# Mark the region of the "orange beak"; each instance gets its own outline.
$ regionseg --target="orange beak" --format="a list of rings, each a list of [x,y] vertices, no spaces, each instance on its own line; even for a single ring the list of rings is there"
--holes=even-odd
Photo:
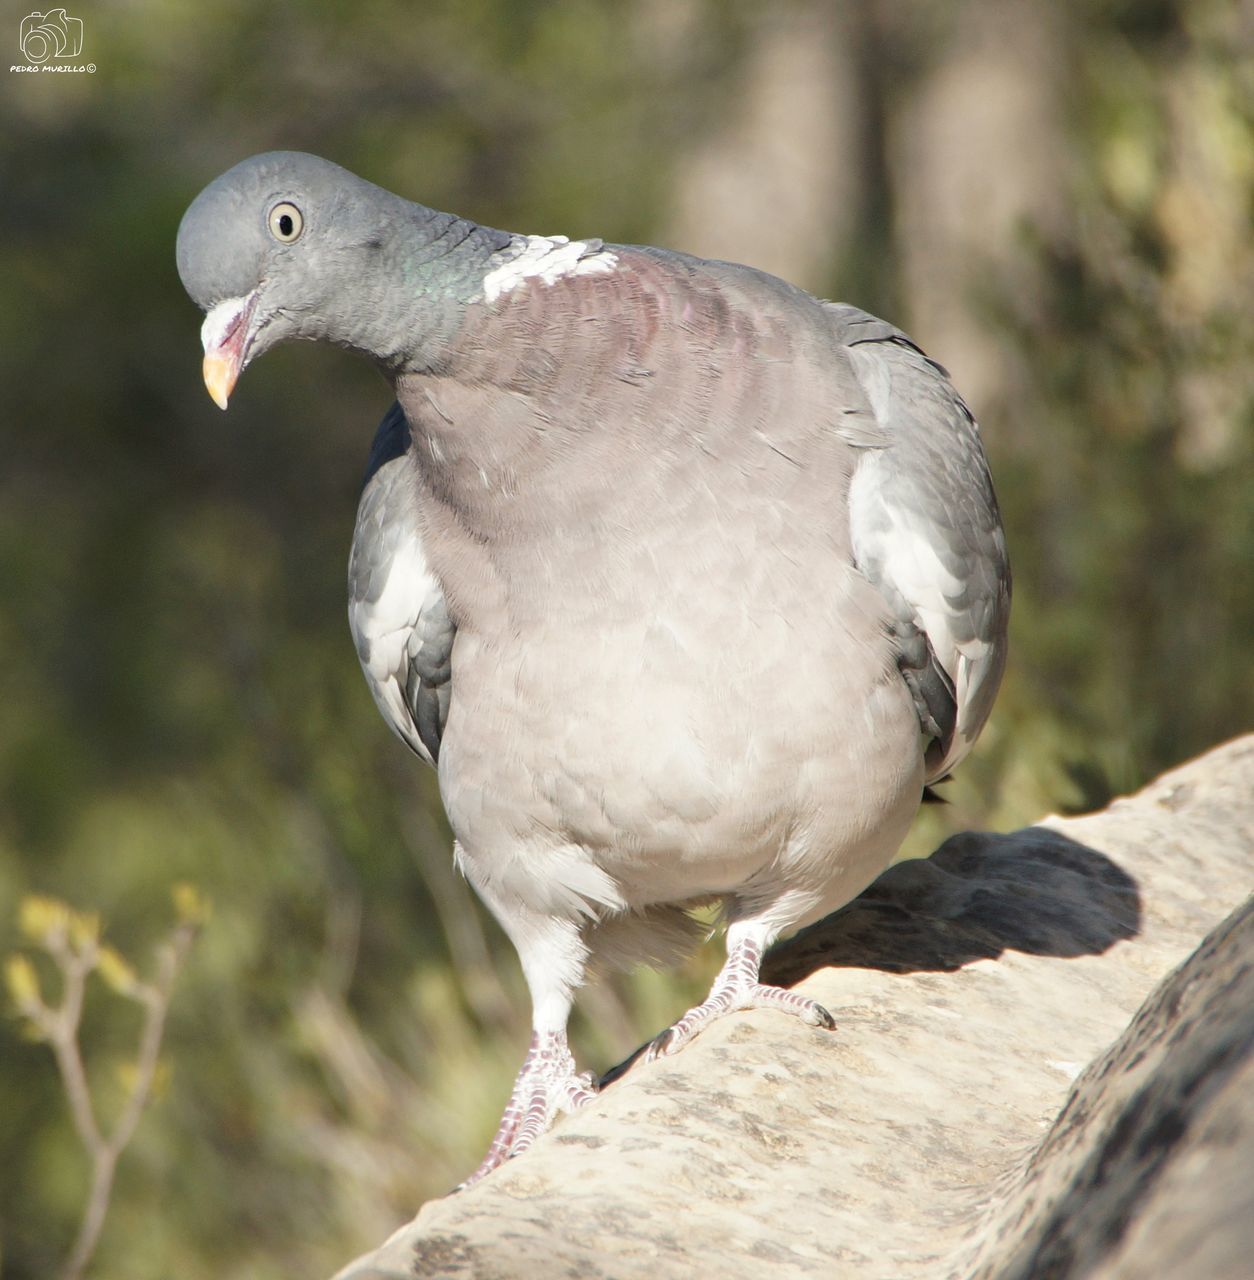
[[[201,332],[204,354],[202,370],[204,382],[210,396],[220,409],[226,410],[236,382],[246,363],[253,336],[252,322],[258,296],[255,291],[245,297],[224,300],[216,304],[207,314]]]
[[[220,409],[225,411],[239,373],[239,362],[220,350],[205,353],[202,370],[204,383],[211,398]]]

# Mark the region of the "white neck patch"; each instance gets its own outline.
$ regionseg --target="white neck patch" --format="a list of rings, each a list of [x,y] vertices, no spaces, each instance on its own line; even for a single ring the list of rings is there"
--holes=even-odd
[[[570,241],[566,236],[527,236],[519,253],[512,259],[487,274],[483,281],[484,296],[488,302],[493,302],[525,280],[535,279],[548,286],[564,276],[609,273],[617,264],[617,255],[602,248],[599,240]]]

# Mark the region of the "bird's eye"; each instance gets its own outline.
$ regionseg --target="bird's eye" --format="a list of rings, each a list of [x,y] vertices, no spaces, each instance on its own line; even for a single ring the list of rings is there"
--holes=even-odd
[[[280,202],[269,213],[268,224],[272,235],[282,243],[291,243],[297,240],[302,233],[304,224],[302,212],[291,202]]]

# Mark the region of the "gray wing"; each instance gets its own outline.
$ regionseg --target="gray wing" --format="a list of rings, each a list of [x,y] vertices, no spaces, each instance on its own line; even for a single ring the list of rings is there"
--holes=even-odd
[[[411,446],[409,427],[398,404],[393,404],[376,432],[360,500],[349,563],[349,622],[363,671],[379,709],[390,726],[413,751],[430,764],[436,764],[451,693],[451,654],[455,629],[449,616],[443,591],[430,569],[422,546],[408,452]]]
[[[892,609],[901,671],[914,697],[925,734],[931,739],[926,758],[927,782],[945,777],[970,750],[989,715],[1006,663],[1011,577],[1001,520],[978,427],[941,366],[931,360],[899,330],[852,307],[831,304],[829,308],[867,401],[873,421],[854,425],[850,440],[861,447],[850,490],[850,519],[854,556],[860,570],[880,591]]]

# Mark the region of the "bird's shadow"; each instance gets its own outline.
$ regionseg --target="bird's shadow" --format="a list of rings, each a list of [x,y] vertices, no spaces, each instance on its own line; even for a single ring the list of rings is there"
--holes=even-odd
[[[764,963],[762,980],[789,987],[820,968],[861,967],[903,973],[918,971],[952,972],[976,960],[997,958],[1006,950],[1065,957],[1101,954],[1116,942],[1135,936],[1140,930],[1141,900],[1137,882],[1109,857],[1049,828],[1031,827],[1006,835],[964,832],[947,839],[929,859],[905,861],[892,866],[852,902],[773,949]]]
[[[825,967],[861,967],[896,973],[952,972],[976,960],[995,959],[1007,950],[1064,957],[1101,954],[1119,941],[1136,936],[1141,926],[1141,897],[1136,881],[1107,856],[1052,829],[1036,826],[1005,835],[964,831],[948,839],[929,858],[894,864],[853,901],[772,949],[763,964],[762,981],[788,988]],[[603,1076],[602,1086],[618,1079],[638,1057],[641,1049]]]

